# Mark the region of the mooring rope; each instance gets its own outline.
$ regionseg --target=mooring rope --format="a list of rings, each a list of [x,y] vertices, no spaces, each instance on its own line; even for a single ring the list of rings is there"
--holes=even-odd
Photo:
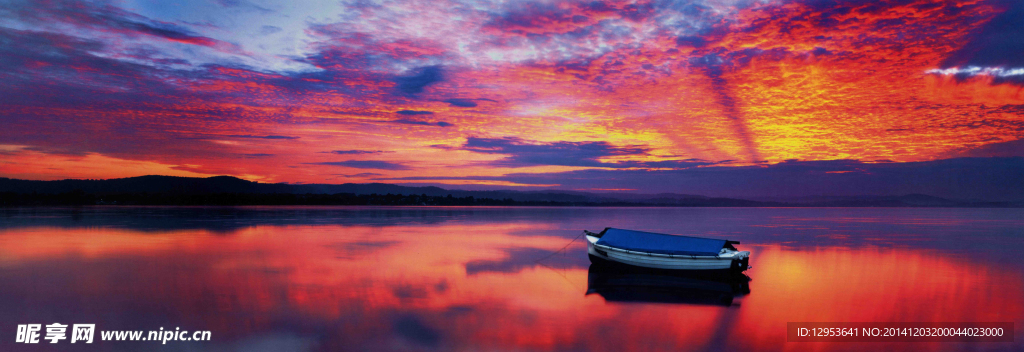
[[[547,259],[561,252],[567,248],[586,233],[586,231],[582,232],[566,245],[560,249],[542,258],[536,260],[535,262],[539,262],[543,260]]]
[[[560,272],[549,266],[541,262],[559,253],[564,251],[577,240],[587,232],[583,231],[578,235],[571,241],[560,249],[555,251],[548,255],[539,259],[535,260],[535,263],[550,270],[551,270],[560,276],[567,282],[572,286],[577,289],[581,289],[586,292],[586,287],[581,287],[568,278],[568,277],[564,272]]]

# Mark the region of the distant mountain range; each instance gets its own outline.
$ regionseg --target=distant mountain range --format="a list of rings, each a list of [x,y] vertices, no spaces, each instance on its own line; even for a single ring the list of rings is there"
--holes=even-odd
[[[282,204],[423,205],[546,205],[607,206],[722,206],[745,207],[769,206],[798,207],[1023,207],[1024,202],[990,202],[954,200],[919,194],[884,196],[834,196],[758,199],[718,198],[699,195],[677,194],[596,193],[558,190],[528,191],[499,190],[485,191],[449,190],[437,187],[412,187],[381,183],[359,184],[310,184],[260,183],[227,176],[200,178],[165,176],[142,176],[118,179],[38,181],[0,178],[0,205],[119,204],[215,204],[219,205]]]

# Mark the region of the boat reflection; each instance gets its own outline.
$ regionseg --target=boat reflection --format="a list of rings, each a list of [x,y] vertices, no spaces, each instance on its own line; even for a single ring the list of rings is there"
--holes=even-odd
[[[751,279],[744,274],[726,275],[707,274],[696,272],[650,269],[607,264],[592,264],[589,269],[586,295],[595,294],[599,295],[609,302],[689,304],[697,305],[732,306],[735,298],[741,297],[750,293],[749,283]]]

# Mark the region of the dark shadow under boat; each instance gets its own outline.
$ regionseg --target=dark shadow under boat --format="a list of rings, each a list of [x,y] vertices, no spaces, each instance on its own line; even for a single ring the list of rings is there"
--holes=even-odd
[[[660,303],[729,306],[734,305],[734,299],[750,293],[749,283],[751,279],[744,274],[724,275],[685,271],[650,269],[611,264],[592,264],[589,269],[587,294],[598,294],[608,302]]]

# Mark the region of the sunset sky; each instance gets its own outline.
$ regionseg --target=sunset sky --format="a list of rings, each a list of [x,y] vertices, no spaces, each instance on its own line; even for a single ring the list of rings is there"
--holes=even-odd
[[[691,177],[784,170],[810,177],[838,177],[846,174],[931,173],[938,169],[975,170],[988,177],[1021,173],[1024,143],[1024,2],[1009,0],[718,0],[602,2],[433,0],[308,2],[248,0],[116,1],[0,0],[0,176],[20,179],[113,178],[146,175],[208,176],[229,175],[260,182],[433,184],[457,188],[490,188],[673,191],[659,186]]]

